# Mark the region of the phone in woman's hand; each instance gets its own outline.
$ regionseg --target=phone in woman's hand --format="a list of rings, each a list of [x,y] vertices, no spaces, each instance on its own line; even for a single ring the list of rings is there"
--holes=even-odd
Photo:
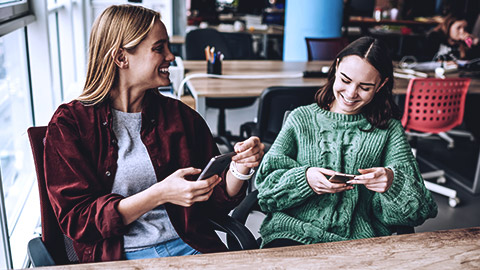
[[[345,183],[348,181],[353,179],[356,175],[351,174],[335,173],[334,175],[330,176],[330,178],[328,180],[333,183]]]
[[[220,155],[213,157],[202,171],[197,180],[201,180],[206,179],[214,175],[220,175],[227,167],[230,164],[232,157],[236,155],[236,153],[235,152],[231,152],[226,154]]]

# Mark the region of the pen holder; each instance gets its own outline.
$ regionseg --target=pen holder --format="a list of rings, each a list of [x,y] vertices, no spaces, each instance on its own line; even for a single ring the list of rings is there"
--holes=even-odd
[[[213,63],[212,63],[209,61],[207,61],[207,72],[208,74],[212,74],[221,75],[222,73],[222,61],[216,61]]]

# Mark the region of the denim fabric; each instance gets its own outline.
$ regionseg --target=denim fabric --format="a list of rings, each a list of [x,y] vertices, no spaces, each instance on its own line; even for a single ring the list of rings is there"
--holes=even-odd
[[[128,260],[140,259],[157,258],[165,257],[176,256],[192,255],[201,254],[200,252],[192,248],[184,242],[179,238],[158,245],[153,247],[125,253],[125,258]]]

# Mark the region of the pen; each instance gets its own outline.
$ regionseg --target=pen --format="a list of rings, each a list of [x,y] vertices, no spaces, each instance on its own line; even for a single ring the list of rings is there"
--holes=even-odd
[[[214,54],[215,50],[215,48],[213,45],[210,50],[211,61],[213,61]]]
[[[209,56],[210,46],[206,46],[205,49],[205,56],[207,61],[209,61]]]

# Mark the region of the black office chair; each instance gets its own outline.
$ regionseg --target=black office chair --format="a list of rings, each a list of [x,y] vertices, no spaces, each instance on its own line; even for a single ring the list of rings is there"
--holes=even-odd
[[[44,139],[47,127],[42,126],[40,127],[32,127],[27,130],[34,159],[40,198],[42,233],[41,237],[37,237],[30,240],[27,247],[27,252],[31,263],[34,267],[58,265],[73,264],[78,263],[78,258],[73,248],[72,240],[64,235],[58,223],[47,194],[46,185],[44,174],[44,162],[43,158],[44,146]],[[243,225],[229,216],[224,216],[217,220],[209,220],[215,230],[225,232],[230,238],[229,250],[240,250],[257,248],[258,247],[254,238],[250,231]]]
[[[253,56],[252,41],[251,35],[246,33],[222,33],[210,28],[204,29],[196,29],[187,33],[185,41],[186,55],[186,60],[205,60],[205,52],[204,50],[206,46],[214,46],[216,51],[221,51],[225,60],[241,60],[252,59]],[[250,106],[256,101],[256,97],[228,98],[216,98],[208,97],[206,100],[206,107],[218,109],[219,113],[217,121],[217,133],[215,138],[216,143],[226,145],[233,152],[233,141],[237,141],[241,138],[234,136],[230,132],[226,130],[226,109],[235,109]],[[206,71],[206,63],[205,68]]]
[[[317,60],[334,60],[336,56],[342,49],[348,45],[348,41],[345,37],[333,38],[311,38],[305,37],[306,42],[308,55],[308,61]]]
[[[259,106],[257,116],[257,122],[248,122],[241,125],[240,129],[240,133],[243,138],[247,138],[251,136],[258,136],[265,145],[267,150],[274,141],[278,134],[282,126],[285,112],[290,111],[300,106],[307,105],[313,103],[315,94],[320,88],[320,86],[273,86],[264,90],[261,95],[259,101]]]

